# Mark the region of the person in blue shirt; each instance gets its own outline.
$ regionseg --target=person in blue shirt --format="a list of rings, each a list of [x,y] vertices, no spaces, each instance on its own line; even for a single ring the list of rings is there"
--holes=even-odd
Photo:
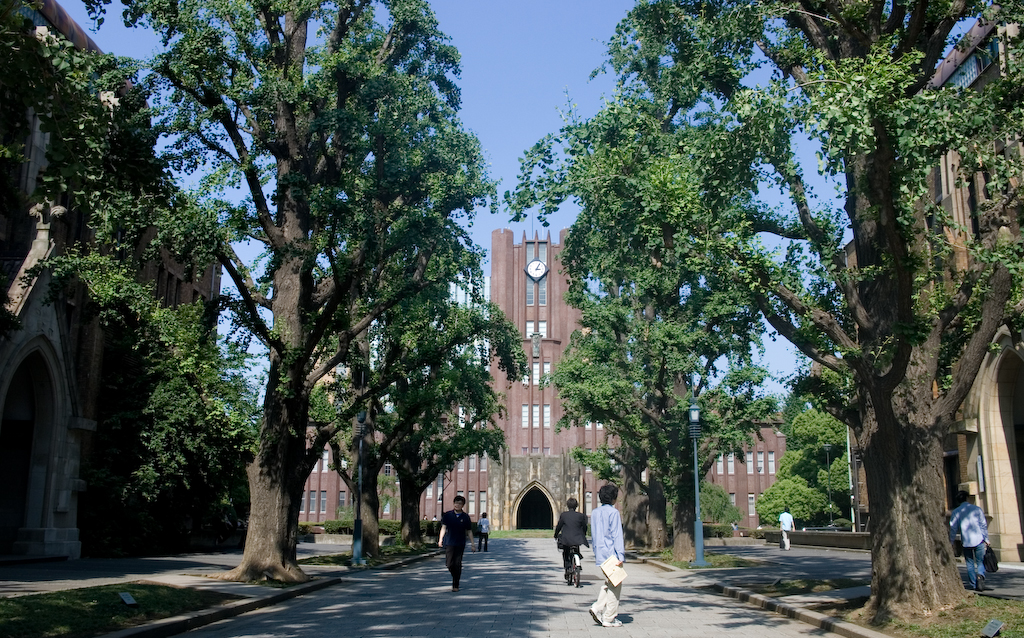
[[[599,495],[601,506],[593,510],[591,516],[591,532],[596,563],[599,566],[612,556],[616,557],[620,566],[624,561],[624,546],[621,517],[619,512],[614,506],[618,496],[618,489],[615,485],[609,484],[600,488]],[[622,623],[616,618],[621,594],[621,584],[613,585],[606,577],[597,600],[590,608],[590,613],[595,621],[605,627],[621,627]]]
[[[983,511],[980,507],[969,502],[969,494],[965,491],[958,491],[956,499],[958,506],[951,514],[949,536],[951,544],[956,540],[956,535],[959,534],[963,549],[963,555],[966,563],[970,588],[979,591],[984,591],[985,571],[983,558],[989,541],[987,531],[987,521]]]
[[[468,514],[464,512],[465,498],[457,495],[453,500],[453,510],[444,513],[441,520],[442,524],[439,533],[438,546],[446,548],[446,566],[452,576],[452,592],[458,592],[462,570],[462,561],[468,538],[468,543],[471,550],[475,552],[472,535],[472,523]]]

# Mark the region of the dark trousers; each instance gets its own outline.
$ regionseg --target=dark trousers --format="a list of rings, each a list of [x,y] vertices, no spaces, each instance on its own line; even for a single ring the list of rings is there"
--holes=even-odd
[[[488,551],[488,533],[478,533],[478,551],[480,551],[482,546],[482,551]]]
[[[450,545],[446,547],[446,565],[452,576],[452,586],[458,588],[462,571],[462,562],[465,549],[465,545]]]

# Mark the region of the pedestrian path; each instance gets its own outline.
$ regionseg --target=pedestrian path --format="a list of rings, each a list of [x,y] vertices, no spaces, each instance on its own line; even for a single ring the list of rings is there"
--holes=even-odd
[[[188,634],[196,638],[263,637],[277,636],[362,637],[394,636],[432,638],[459,636],[559,637],[570,636],[672,637],[677,638],[720,636],[783,638],[826,635],[820,629],[739,603],[693,585],[707,582],[700,574],[690,578],[663,571],[649,565],[627,563],[628,577],[624,584],[619,616],[624,627],[611,629],[595,624],[587,610],[596,599],[601,580],[591,558],[585,566],[583,588],[568,588],[562,576],[561,556],[552,539],[491,539],[491,552],[466,554],[460,592],[451,592],[451,580],[442,560],[434,559],[389,572],[352,572],[342,577],[340,584],[251,613],[200,628]]]

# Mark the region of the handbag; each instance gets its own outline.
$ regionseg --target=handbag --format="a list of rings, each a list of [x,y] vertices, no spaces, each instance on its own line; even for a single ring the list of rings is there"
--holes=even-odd
[[[998,560],[996,554],[989,544],[986,548],[983,559],[983,564],[986,572],[992,573],[998,571]]]

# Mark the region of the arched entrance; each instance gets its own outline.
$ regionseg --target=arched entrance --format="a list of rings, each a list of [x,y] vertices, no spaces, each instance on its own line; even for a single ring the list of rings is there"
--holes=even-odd
[[[518,508],[516,525],[517,529],[553,529],[553,514],[549,500],[539,488],[535,486],[526,493],[521,500]]]
[[[0,554],[10,554],[19,528],[25,526],[33,438],[35,431],[37,409],[35,392],[37,385],[33,383],[32,356],[20,364],[11,380],[4,398],[2,420],[0,424],[0,483],[3,487],[0,491]]]

